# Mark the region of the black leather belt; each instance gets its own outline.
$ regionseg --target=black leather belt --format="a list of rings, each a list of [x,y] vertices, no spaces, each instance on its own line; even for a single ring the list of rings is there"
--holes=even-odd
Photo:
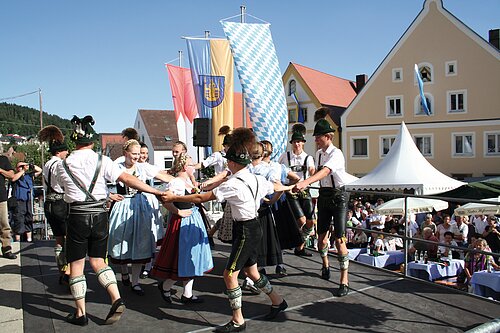
[[[70,203],[70,214],[76,214],[80,215],[85,214],[100,213],[107,212],[107,207],[106,200],[101,200],[97,201],[92,201],[76,202]]]

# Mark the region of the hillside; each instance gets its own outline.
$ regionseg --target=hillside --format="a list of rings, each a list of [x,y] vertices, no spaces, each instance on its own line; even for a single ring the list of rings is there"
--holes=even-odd
[[[23,136],[36,136],[36,135],[40,129],[40,114],[39,110],[14,104],[4,103],[0,103],[0,134],[4,135],[9,134],[17,134]],[[64,119],[58,116],[43,112],[43,125],[54,125],[60,128],[65,133],[72,128],[70,120]]]

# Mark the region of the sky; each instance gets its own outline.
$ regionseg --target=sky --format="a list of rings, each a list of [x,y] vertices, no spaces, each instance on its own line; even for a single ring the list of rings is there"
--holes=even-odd
[[[141,0],[46,0],[2,0],[0,6],[0,102],[14,103],[39,109],[38,93],[14,99],[5,99],[42,89],[42,110],[70,120],[73,115],[84,116],[91,113],[96,121],[95,128],[97,132],[116,133],[127,127],[133,126],[138,109],[173,110],[173,105],[165,63],[178,64],[178,51],[183,50],[183,65],[188,66],[187,49],[182,36],[202,36],[207,29],[213,37],[223,37],[223,31],[219,21],[240,14],[240,5],[245,5],[248,14],[270,23],[281,71],[283,74],[290,61],[346,79],[354,80],[357,74],[371,75],[421,10],[424,0],[249,0],[245,1],[223,0],[203,1]],[[443,0],[444,7],[487,41],[489,29],[500,29],[500,0]],[[248,16],[247,22],[259,22]],[[242,90],[236,82],[235,90]]]

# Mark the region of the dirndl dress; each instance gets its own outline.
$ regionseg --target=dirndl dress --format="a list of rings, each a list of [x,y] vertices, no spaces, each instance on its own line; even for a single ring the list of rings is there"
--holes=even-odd
[[[285,198],[284,194],[277,202],[277,208],[276,210],[273,204],[273,213],[275,218],[277,233],[281,249],[291,249],[297,247],[303,243],[301,232],[299,228],[291,210],[290,209],[288,201]]]
[[[257,263],[258,267],[273,266],[284,263],[283,262],[281,247],[278,239],[278,235],[273,214],[270,206],[264,203],[262,203],[259,212],[259,218],[262,230],[262,238],[258,248],[258,258]]]
[[[212,270],[213,266],[213,262],[207,232],[198,207],[194,206],[190,207],[182,207],[180,203],[174,203],[179,209],[192,209],[192,215],[183,218],[172,213],[160,251],[151,272],[152,276],[159,279],[188,280],[196,276],[203,276],[203,274]]]
[[[108,255],[109,255],[111,262],[118,264],[137,263],[147,263],[153,258],[156,248],[156,238],[152,230],[152,225],[154,225],[158,219],[159,211],[153,207],[147,197],[142,193],[136,193],[135,195],[127,196],[122,200],[114,203],[109,219]]]

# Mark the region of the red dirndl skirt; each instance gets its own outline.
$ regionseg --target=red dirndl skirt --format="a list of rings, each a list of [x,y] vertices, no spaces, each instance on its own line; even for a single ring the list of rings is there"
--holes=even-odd
[[[172,214],[172,216],[163,239],[160,251],[158,255],[150,275],[156,278],[163,280],[168,279],[180,281],[187,281],[191,279],[191,277],[178,277],[178,270],[179,246],[179,239],[180,227],[182,218],[176,214]]]

